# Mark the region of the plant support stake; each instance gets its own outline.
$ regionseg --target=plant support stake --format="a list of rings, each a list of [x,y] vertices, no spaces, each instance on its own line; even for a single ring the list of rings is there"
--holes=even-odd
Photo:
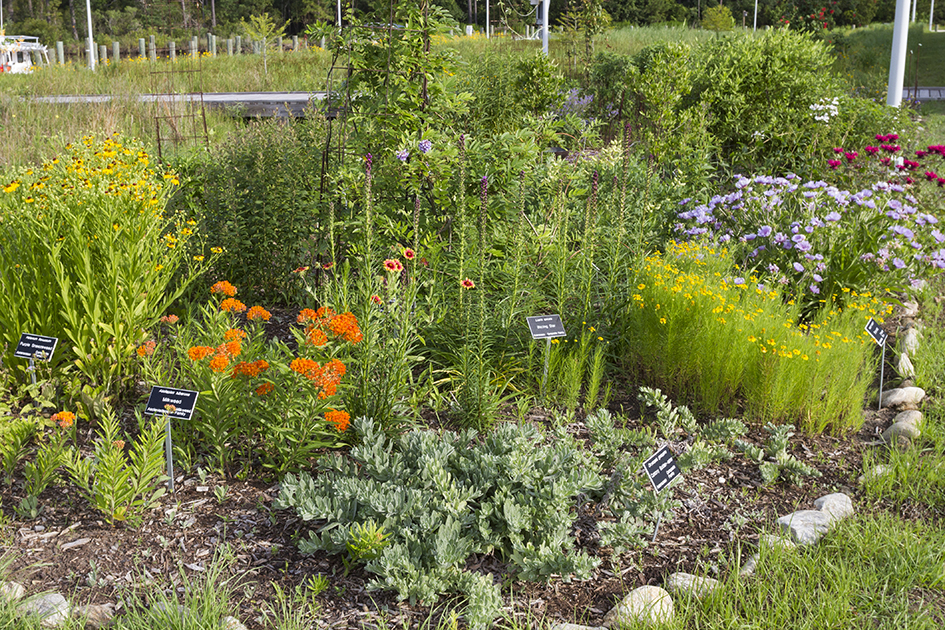
[[[165,442],[166,454],[166,462],[169,479],[169,488],[171,493],[175,493],[172,446],[171,425],[171,414],[165,414],[166,422],[166,438]]]

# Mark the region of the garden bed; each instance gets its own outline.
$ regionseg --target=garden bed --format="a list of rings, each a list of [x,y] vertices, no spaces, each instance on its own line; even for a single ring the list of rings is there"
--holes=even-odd
[[[177,493],[165,495],[139,528],[107,525],[70,487],[49,488],[40,498],[45,510],[35,521],[9,520],[4,548],[17,554],[11,578],[25,585],[30,593],[50,590],[72,595],[76,603],[115,603],[134,591],[144,594],[181,588],[181,574],[199,579],[226,542],[231,563],[225,574],[232,577],[234,614],[250,628],[262,628],[264,612],[276,596],[273,583],[286,592],[304,591],[311,575],[326,575],[329,587],[316,596],[318,627],[353,628],[373,627],[382,620],[391,625],[416,623],[432,614],[429,608],[399,603],[391,592],[366,591],[365,585],[370,576],[357,568],[347,575],[339,556],[300,554],[294,542],[309,528],[291,512],[271,508],[279,486],[256,481],[243,481],[190,472],[177,477]],[[822,477],[805,479],[803,485],[764,484],[757,465],[740,456],[688,474],[670,490],[682,506],[661,525],[655,542],[611,562],[605,559],[590,580],[566,582],[554,578],[548,584],[519,582],[503,589],[512,615],[527,615],[530,620],[578,621],[598,626],[605,613],[628,591],[643,584],[661,585],[668,574],[679,571],[712,576],[731,570],[740,552],[742,564],[751,553],[760,533],[774,529],[776,517],[811,505],[817,497],[834,492],[849,493],[857,506],[866,500],[856,494],[863,456],[895,413],[866,410],[864,427],[853,436],[799,435],[791,440],[790,453],[824,473]],[[502,581],[505,565],[495,556],[472,556],[466,569],[490,574]],[[575,536],[579,545],[594,554],[594,523],[576,514]],[[940,517],[917,506],[902,512],[905,518],[935,520]],[[9,487],[2,494],[4,514],[12,514],[18,500]],[[544,409],[531,409],[527,421],[541,424],[549,421]],[[745,438],[758,444],[764,441],[764,432],[754,426]],[[587,433],[582,422],[574,422],[567,429],[579,437]]]

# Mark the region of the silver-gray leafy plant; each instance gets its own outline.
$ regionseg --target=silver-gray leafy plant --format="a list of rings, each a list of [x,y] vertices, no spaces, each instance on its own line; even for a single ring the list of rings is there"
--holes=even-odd
[[[500,591],[490,575],[465,571],[465,564],[472,555],[496,553],[518,579],[546,580],[555,575],[588,579],[599,560],[576,548],[571,533],[575,496],[601,497],[608,483],[596,459],[562,430],[551,439],[535,426],[502,424],[483,437],[471,429],[458,433],[417,430],[390,439],[370,419],[360,418],[353,423],[362,441],[347,454],[322,457],[316,474],[286,475],[275,506],[295,509],[304,521],[315,521],[315,528],[298,545],[305,554],[320,550],[344,554],[357,528],[371,520],[390,535],[389,543],[375,556],[366,560],[365,570],[376,575],[369,588],[396,590],[401,598],[430,603],[443,593],[460,592],[469,600],[465,618],[472,628],[486,627],[501,611]],[[616,509],[607,513],[619,521],[630,522]]]

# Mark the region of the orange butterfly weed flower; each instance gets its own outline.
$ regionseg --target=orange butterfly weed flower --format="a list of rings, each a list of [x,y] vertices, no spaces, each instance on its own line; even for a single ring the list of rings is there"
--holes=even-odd
[[[175,324],[179,321],[179,317],[174,314],[169,314],[171,315],[166,315],[160,318],[160,323],[171,324]]]
[[[224,354],[219,354],[214,356],[211,360],[209,364],[210,369],[214,371],[219,373],[224,371],[228,368],[230,361],[229,357]]]
[[[214,353],[214,348],[207,346],[193,346],[188,351],[188,355],[192,361],[199,361]]]
[[[231,297],[235,296],[237,293],[237,288],[227,281],[220,281],[211,286],[211,294],[222,294]]]
[[[247,333],[243,330],[234,328],[226,331],[223,336],[225,341],[231,341],[235,340],[244,339],[247,337]]]
[[[220,305],[221,310],[228,312],[242,313],[247,309],[246,305],[240,301],[234,298],[226,298]]]
[[[274,390],[274,384],[266,382],[260,385],[255,389],[256,396],[262,396],[266,395],[270,393]]]
[[[269,321],[271,317],[271,313],[261,306],[255,305],[250,308],[247,313],[247,319],[251,321],[258,320]]]
[[[156,342],[152,340],[143,343],[137,348],[136,352],[139,357],[144,357],[151,356],[154,352],[156,348]]]
[[[294,359],[290,364],[290,369],[303,376],[311,378],[309,375],[313,373],[314,370],[318,370],[320,366],[313,360],[302,357]]]
[[[256,377],[262,372],[266,370],[270,367],[267,361],[261,359],[253,362],[241,362],[235,365],[231,377],[235,378],[241,375],[252,377]]]
[[[330,409],[325,414],[326,421],[334,425],[337,431],[340,433],[344,432],[349,426],[350,416],[347,412],[341,410]]]
[[[331,320],[329,325],[330,329],[335,336],[341,337],[345,340],[351,343],[358,343],[363,339],[363,335],[359,327],[356,316],[350,312],[346,312],[337,315]]]
[[[73,425],[75,418],[75,414],[67,411],[62,411],[51,416],[50,420],[57,423],[63,429],[69,428]]]
[[[327,342],[327,336],[325,332],[319,328],[314,327],[314,325],[310,324],[306,329],[306,342],[317,347],[324,346]]]
[[[113,445],[119,450],[123,450],[125,446],[125,442],[122,440],[114,440]]]
[[[317,318],[317,314],[313,309],[306,308],[301,311],[297,317],[297,323],[302,324],[313,321]]]

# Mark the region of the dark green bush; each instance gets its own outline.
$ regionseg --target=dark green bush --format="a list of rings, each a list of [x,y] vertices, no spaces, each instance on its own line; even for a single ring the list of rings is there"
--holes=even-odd
[[[216,278],[229,280],[248,296],[269,302],[284,303],[290,293],[293,269],[310,263],[327,249],[327,240],[318,237],[326,227],[327,209],[319,204],[320,169],[325,130],[324,119],[309,119],[304,122],[267,121],[254,123],[227,139],[215,148],[204,174],[204,226],[209,242],[225,250],[215,269]]]

